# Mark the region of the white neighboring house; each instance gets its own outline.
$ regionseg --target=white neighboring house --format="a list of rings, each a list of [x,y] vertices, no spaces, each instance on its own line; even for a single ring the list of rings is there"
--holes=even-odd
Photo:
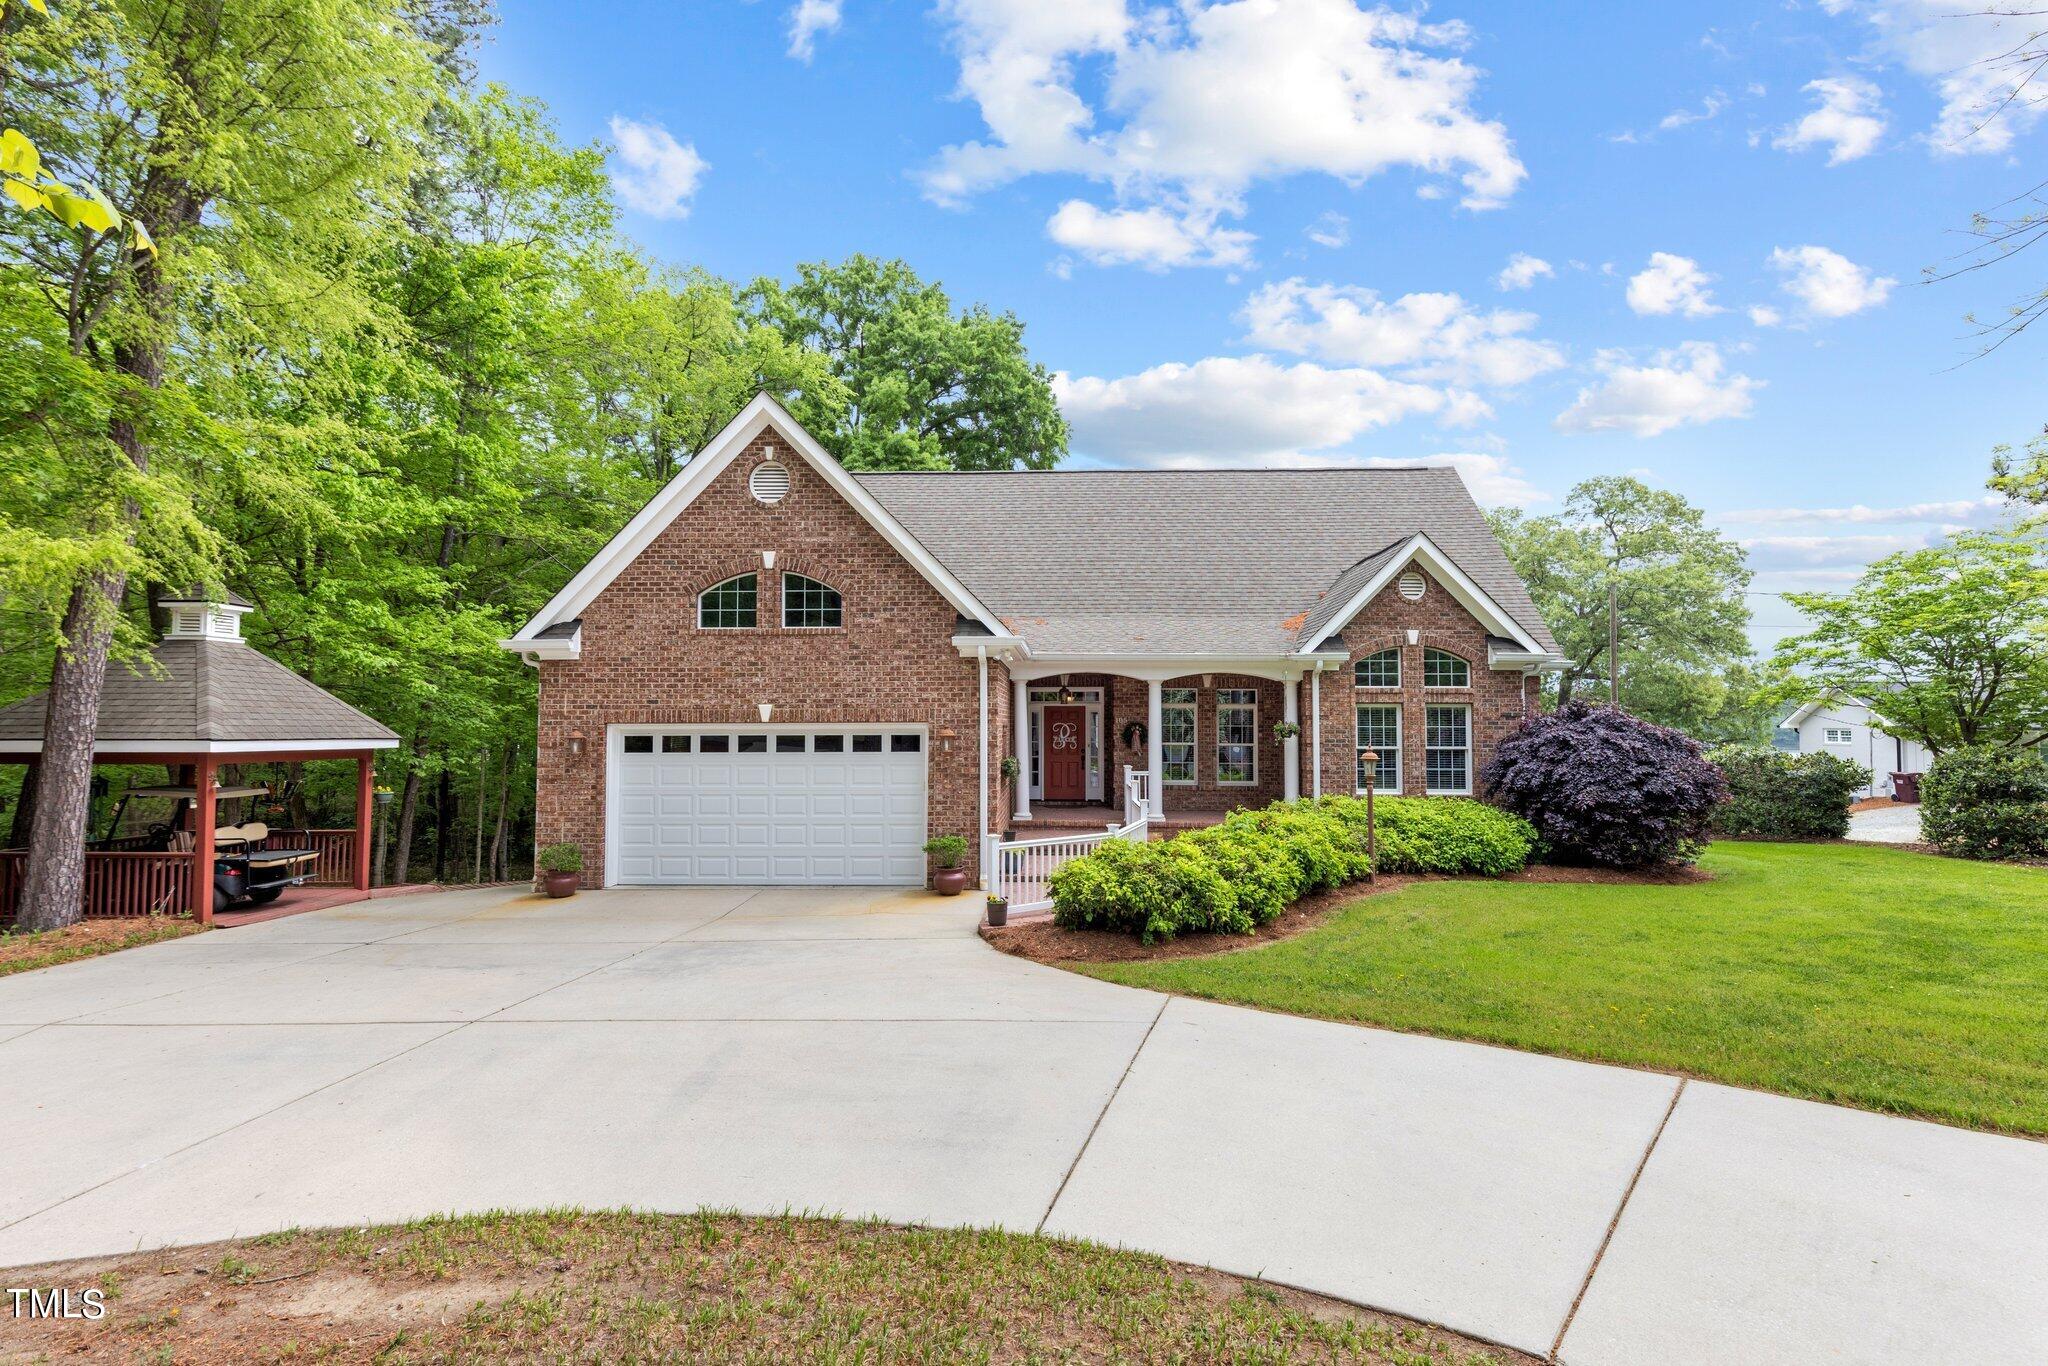
[[[1888,733],[1884,718],[1860,702],[1838,698],[1805,703],[1790,714],[1780,725],[1796,734],[1798,753],[1829,753],[1867,767],[1873,775],[1871,784],[1858,792],[1857,798],[1893,795],[1892,773],[1925,773],[1933,756],[1920,743]]]

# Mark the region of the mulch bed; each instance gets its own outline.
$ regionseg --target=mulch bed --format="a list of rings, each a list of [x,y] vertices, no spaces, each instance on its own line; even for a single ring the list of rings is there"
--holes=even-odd
[[[36,933],[0,933],[0,975],[34,969],[200,932],[203,927],[182,917],[121,917],[86,920],[59,930]]]
[[[1362,898],[1389,893],[1423,881],[1484,881],[1596,884],[1672,885],[1711,881],[1711,875],[1693,864],[1634,871],[1551,865],[1534,865],[1499,879],[1380,875],[1374,881],[1316,892],[1292,904],[1276,920],[1245,935],[1198,933],[1144,944],[1135,936],[1114,931],[1060,928],[1048,916],[995,928],[983,924],[978,932],[994,949],[1044,964],[1147,961],[1204,956],[1248,950],[1304,933]]]

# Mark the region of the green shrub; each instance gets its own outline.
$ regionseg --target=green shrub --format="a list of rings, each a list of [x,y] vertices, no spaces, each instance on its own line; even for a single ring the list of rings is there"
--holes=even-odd
[[[1377,868],[1390,873],[1504,875],[1524,868],[1536,852],[1537,836],[1527,821],[1475,799],[1441,797],[1375,798],[1374,815],[1377,837]],[[1364,836],[1367,803],[1360,797],[1326,797],[1319,804]]]
[[[941,869],[953,869],[958,867],[968,850],[967,840],[961,835],[940,835],[927,840],[922,850],[934,859]]]
[[[1967,747],[1938,756],[1920,783],[1922,834],[1943,852],[1965,858],[1992,860],[2048,856],[2048,763],[2040,754]]]
[[[1306,890],[1307,881],[1299,862],[1291,855],[1282,839],[1266,831],[1227,823],[1175,837],[1201,850],[1235,891],[1238,909],[1255,925],[1270,923]]]
[[[1339,886],[1365,878],[1373,871],[1362,829],[1354,829],[1338,817],[1310,803],[1277,803],[1262,809],[1233,812],[1218,828],[1256,832],[1274,838],[1299,868],[1303,881],[1302,892]]]
[[[1721,768],[1729,784],[1730,799],[1716,810],[1712,825],[1717,836],[1774,839],[1842,839],[1849,831],[1849,808],[1857,791],[1869,783],[1870,771],[1850,761],[1827,753],[1793,754],[1766,746],[1728,745],[1709,752],[1707,758]]]
[[[583,868],[583,858],[581,846],[571,843],[557,843],[542,847],[536,854],[535,866],[541,873],[580,873]]]
[[[1248,933],[1253,927],[1249,916],[1239,909],[1236,892],[1206,853],[1194,843],[1179,838],[1161,841],[1139,842],[1116,839],[1104,841],[1094,852],[1066,863],[1050,877],[1055,923],[1066,928],[1097,928],[1139,934],[1144,942],[1195,931]]]

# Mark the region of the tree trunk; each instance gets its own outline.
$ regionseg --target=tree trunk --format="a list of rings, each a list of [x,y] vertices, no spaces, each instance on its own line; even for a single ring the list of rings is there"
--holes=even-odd
[[[30,824],[34,810],[39,779],[39,764],[30,761],[25,767],[21,786],[13,813],[7,848],[20,848],[25,846],[30,836]]]
[[[491,843],[490,858],[492,881],[508,881],[507,821],[509,800],[512,747],[508,745],[501,759],[496,821]]]
[[[304,795],[303,762],[293,762],[286,765],[286,785],[290,795],[288,804],[291,823],[294,828],[304,829],[309,827],[309,815]]]
[[[434,882],[439,883],[445,882],[449,863],[449,847],[452,837],[455,800],[451,775],[446,753],[439,755],[440,769],[437,780],[434,807],[435,831]]]
[[[419,794],[419,777],[417,769],[409,770],[403,785],[400,800],[400,813],[395,843],[392,874],[390,879],[391,885],[404,885],[410,876],[413,834]]]
[[[473,818],[474,826],[472,882],[480,885],[483,881],[484,835],[485,815],[489,809],[487,791],[489,750],[487,746],[480,754],[477,772]]]
[[[373,791],[373,806],[376,812],[374,846],[371,868],[372,887],[386,885],[385,872],[387,853],[389,841],[388,802],[377,800]]]
[[[68,644],[56,654],[46,708],[37,797],[29,828],[29,854],[15,928],[29,933],[75,924],[82,918],[86,824],[88,816],[93,748],[99,704],[118,605],[125,589],[125,574],[93,575],[74,589],[62,625]]]

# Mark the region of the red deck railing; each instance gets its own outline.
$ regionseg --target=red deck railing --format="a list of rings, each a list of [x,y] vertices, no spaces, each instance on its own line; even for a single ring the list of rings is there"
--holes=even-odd
[[[353,886],[356,831],[352,829],[286,829],[272,828],[266,846],[273,849],[296,848],[314,849],[319,855],[312,884]]]
[[[85,856],[84,917],[88,919],[150,915],[183,915],[187,913],[191,878],[192,854],[177,853],[115,851],[88,851]],[[0,850],[0,923],[11,922],[15,914],[26,867],[26,850]]]

